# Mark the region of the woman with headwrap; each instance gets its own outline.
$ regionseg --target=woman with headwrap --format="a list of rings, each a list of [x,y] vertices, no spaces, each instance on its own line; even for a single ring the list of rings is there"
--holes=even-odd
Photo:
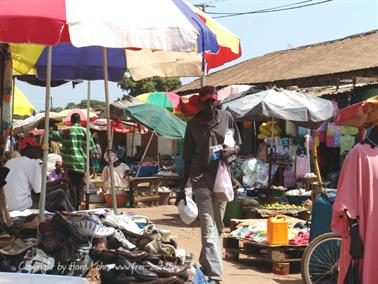
[[[359,283],[370,284],[378,283],[378,279],[376,259],[378,252],[378,243],[375,238],[378,236],[378,227],[376,223],[378,219],[378,96],[363,103],[360,107],[365,108],[364,115],[360,117],[360,126],[370,128],[369,133],[363,141],[355,146],[349,153],[345,160],[341,171],[336,199],[333,206],[332,227],[333,231],[342,237],[339,267],[339,276],[338,283],[350,283],[351,274],[358,274]],[[357,264],[356,270],[350,270],[351,264]]]
[[[126,188],[128,187],[128,183],[126,179],[125,178],[126,172],[130,170],[129,166],[128,166],[117,158],[116,154],[111,151],[107,151],[104,155],[104,159],[107,164],[104,168],[101,175],[104,187],[106,190],[110,189],[110,170],[109,166],[110,162],[113,164],[114,180],[114,186],[117,188]],[[109,154],[107,153],[110,153],[110,157],[109,159]]]

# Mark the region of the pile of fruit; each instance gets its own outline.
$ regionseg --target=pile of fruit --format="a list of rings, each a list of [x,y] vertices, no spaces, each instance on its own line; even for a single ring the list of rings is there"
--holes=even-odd
[[[273,203],[275,204],[261,204],[259,207],[259,209],[278,210],[306,210],[308,209],[304,206],[293,205],[287,204]]]

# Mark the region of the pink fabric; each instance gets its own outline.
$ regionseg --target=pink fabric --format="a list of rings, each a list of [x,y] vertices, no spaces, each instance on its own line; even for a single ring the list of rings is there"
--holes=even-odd
[[[361,237],[364,243],[364,256],[361,267],[362,273],[362,283],[367,284],[374,284],[378,283],[377,265],[378,245],[377,239],[378,233],[378,226],[376,225],[378,218],[378,148],[372,149],[370,145],[365,145],[357,144],[349,153],[345,160],[341,171],[336,199],[333,207],[332,228],[334,232],[340,234],[342,238],[339,276],[338,283],[343,283],[350,260],[349,251],[350,240],[348,232],[348,222],[343,212],[346,208],[353,219],[359,216],[360,232]]]

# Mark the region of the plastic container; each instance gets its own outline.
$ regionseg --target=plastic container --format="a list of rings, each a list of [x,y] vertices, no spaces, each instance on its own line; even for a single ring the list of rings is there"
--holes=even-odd
[[[160,199],[159,200],[159,205],[168,205],[171,193],[172,192],[159,192]]]
[[[269,218],[267,222],[267,233],[268,237],[267,242],[270,245],[288,245],[288,221],[286,216],[282,215],[277,215],[277,216]]]
[[[290,270],[290,263],[274,263],[273,266],[273,273],[279,275],[288,275]]]
[[[241,203],[240,200],[233,200],[235,201],[228,202],[227,205],[225,212],[224,219],[224,225],[227,227],[231,226],[230,225],[230,220],[234,218],[239,219],[243,218],[242,217]]]
[[[120,208],[121,208],[126,206],[127,196],[126,194],[117,194],[116,197],[117,203],[117,207]],[[113,207],[113,203],[112,194],[108,193],[104,193],[104,197],[108,206],[111,207]]]

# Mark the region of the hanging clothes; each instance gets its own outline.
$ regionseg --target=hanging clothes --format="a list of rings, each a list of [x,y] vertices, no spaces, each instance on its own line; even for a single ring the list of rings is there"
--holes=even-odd
[[[336,198],[333,208],[332,225],[333,231],[341,236],[342,240],[340,256],[339,276],[338,283],[343,283],[350,261],[349,249],[350,245],[350,239],[348,231],[348,221],[344,212],[344,208],[348,210],[350,217],[354,219],[358,217],[360,229],[360,235],[364,244],[364,256],[361,262],[362,283],[367,284],[373,284],[378,283],[378,275],[376,272],[377,267],[378,243],[375,238],[378,236],[378,227],[376,223],[378,219],[378,147],[374,148],[367,144],[357,144],[349,153],[345,160],[341,171]]]

